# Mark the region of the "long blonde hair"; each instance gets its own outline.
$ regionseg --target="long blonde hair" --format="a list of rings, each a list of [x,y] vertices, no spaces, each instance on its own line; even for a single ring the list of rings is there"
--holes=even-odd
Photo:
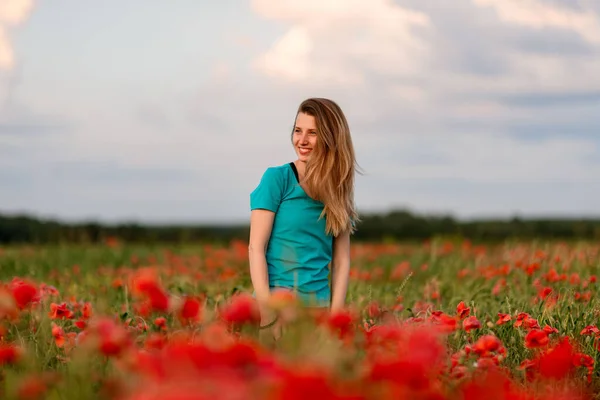
[[[343,232],[355,233],[355,225],[359,220],[354,201],[354,176],[358,168],[348,122],[340,107],[334,101],[323,98],[310,98],[303,101],[298,108],[297,114],[302,113],[315,117],[317,136],[317,143],[307,164],[303,183],[312,198],[323,203],[324,207],[321,217],[326,217],[326,233],[336,237]]]

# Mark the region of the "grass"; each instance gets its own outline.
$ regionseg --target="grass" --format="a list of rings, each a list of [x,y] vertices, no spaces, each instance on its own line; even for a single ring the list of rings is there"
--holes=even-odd
[[[469,398],[469,393],[482,393],[505,379],[491,373],[499,367],[509,378],[512,392],[497,398],[508,399],[518,391],[539,399],[561,394],[571,398],[592,398],[598,391],[596,327],[599,314],[597,280],[600,246],[583,242],[507,242],[500,245],[477,246],[467,242],[437,240],[425,243],[353,244],[347,312],[334,315],[308,316],[292,299],[282,298],[274,306],[288,322],[278,342],[258,334],[255,305],[243,294],[252,292],[247,264],[247,246],[237,241],[224,248],[203,244],[155,247],[114,243],[107,245],[12,246],[0,249],[0,332],[0,381],[0,398],[94,399],[209,398],[217,393],[223,398],[291,398],[301,394],[323,398]],[[17,311],[14,299],[16,276],[33,284],[39,297]],[[504,349],[476,353],[484,338],[497,338]],[[563,337],[569,338],[568,351],[558,345]],[[509,321],[499,325],[499,313],[511,316]],[[83,315],[86,303],[92,315]],[[18,353],[11,359],[8,347]],[[586,326],[591,334],[581,335]]]

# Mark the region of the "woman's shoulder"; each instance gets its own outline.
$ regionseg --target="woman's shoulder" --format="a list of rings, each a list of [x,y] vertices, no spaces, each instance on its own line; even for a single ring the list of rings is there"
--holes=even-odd
[[[271,165],[266,168],[268,170],[276,170],[282,172],[287,172],[288,169],[290,169],[290,164],[293,164],[289,162],[286,162],[288,163],[273,165]]]
[[[263,171],[260,181],[259,186],[270,188],[271,191],[276,189],[281,191],[281,196],[285,196],[292,187],[293,179],[293,172],[289,164],[281,164],[279,165],[275,165],[267,166]]]
[[[263,178],[282,180],[285,180],[289,178],[289,173],[292,171],[288,162],[284,164],[267,166],[263,173]]]

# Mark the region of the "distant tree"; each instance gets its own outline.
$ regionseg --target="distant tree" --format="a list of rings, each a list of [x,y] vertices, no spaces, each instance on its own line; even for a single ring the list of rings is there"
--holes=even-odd
[[[354,236],[354,240],[367,241],[396,240],[422,240],[439,236],[456,236],[479,241],[498,241],[510,238],[525,239],[582,239],[595,240],[600,239],[600,219],[527,219],[517,216],[503,220],[479,220],[460,222],[448,215],[435,216],[417,215],[405,210],[395,210],[387,213],[370,213],[361,214],[361,221]],[[105,225],[92,221],[76,224],[68,224],[55,221],[38,219],[26,215],[8,216],[0,215],[0,243],[27,243],[34,244],[67,242],[94,243],[103,242],[111,236],[127,242],[154,243],[158,242],[175,243],[208,241],[225,243],[235,239],[247,240],[250,226],[189,225],[183,226],[171,225],[153,226],[136,223],[125,223],[114,225]]]

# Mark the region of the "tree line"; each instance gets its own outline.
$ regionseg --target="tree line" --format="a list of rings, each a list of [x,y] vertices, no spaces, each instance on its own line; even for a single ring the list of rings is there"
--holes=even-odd
[[[440,236],[453,236],[478,241],[499,241],[509,239],[585,239],[589,240],[600,239],[600,219],[583,219],[551,218],[527,219],[519,218],[460,221],[448,215],[437,216],[419,215],[403,210],[399,210],[386,213],[362,214],[353,239],[361,241],[402,240],[422,240]],[[226,225],[153,225],[137,223],[105,224],[94,222],[67,223],[54,220],[42,219],[26,215],[0,215],[0,244],[98,243],[115,240],[144,243],[179,243],[203,241],[208,242],[227,242],[235,239],[248,240],[249,226],[242,224],[234,226]]]

